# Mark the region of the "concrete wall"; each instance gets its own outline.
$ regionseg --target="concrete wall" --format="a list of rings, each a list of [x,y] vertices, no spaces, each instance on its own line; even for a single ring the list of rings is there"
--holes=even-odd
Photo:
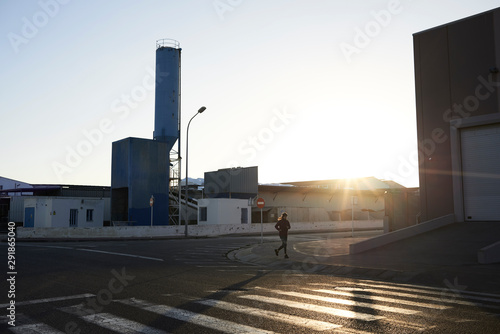
[[[422,221],[428,220],[455,213],[453,197],[454,191],[453,178],[456,173],[452,165],[452,150],[450,140],[451,122],[469,119],[499,112],[500,91],[495,84],[500,78],[493,68],[500,65],[500,8],[491,11],[419,33],[414,34],[414,46],[418,145],[419,149],[419,169]],[[495,83],[488,85],[488,81]]]
[[[92,239],[125,238],[153,238],[176,237],[184,237],[185,230],[185,226],[181,225],[174,226],[155,226],[151,227],[143,226],[102,227],[94,228],[17,228],[17,239]],[[371,221],[337,222],[319,222],[313,223],[295,222],[291,222],[291,227],[290,233],[311,232],[323,232],[350,231],[353,225],[355,230],[371,230],[375,229],[379,230],[383,228],[383,220],[373,220]],[[217,224],[215,225],[194,225],[188,226],[188,235],[194,237],[214,236],[236,234],[260,234],[261,228],[261,224]],[[264,233],[277,233],[274,227],[275,224],[262,224]]]
[[[434,230],[447,225],[455,223],[455,216],[452,214],[441,217],[416,225],[405,228],[378,236],[350,245],[350,254],[357,254],[392,243],[398,241]]]

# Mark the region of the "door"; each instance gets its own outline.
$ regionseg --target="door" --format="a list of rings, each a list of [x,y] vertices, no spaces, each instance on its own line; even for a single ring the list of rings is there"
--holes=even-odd
[[[35,213],[35,208],[33,207],[26,207],[25,210],[24,223],[24,227],[34,227]]]
[[[70,213],[69,226],[72,227],[77,227],[78,225],[78,209],[70,209]]]
[[[466,221],[500,221],[500,156],[498,153],[500,145],[500,124],[492,124],[494,125],[481,126],[468,128],[461,130],[461,143],[464,201],[464,217]]]
[[[241,208],[241,223],[243,224],[247,224],[248,222],[248,208]]]

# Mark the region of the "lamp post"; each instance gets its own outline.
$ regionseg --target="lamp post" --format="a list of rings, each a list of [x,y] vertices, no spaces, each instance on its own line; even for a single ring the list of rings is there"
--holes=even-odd
[[[186,186],[185,193],[186,212],[185,225],[185,235],[187,238],[188,234],[188,209],[189,211],[188,202],[188,145],[189,127],[192,120],[199,114],[200,114],[206,110],[206,107],[202,106],[198,111],[190,120],[188,123],[186,135],[186,165],[185,188]]]

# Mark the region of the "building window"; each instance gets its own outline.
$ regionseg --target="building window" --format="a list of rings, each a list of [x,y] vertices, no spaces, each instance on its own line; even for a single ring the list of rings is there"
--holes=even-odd
[[[207,207],[200,207],[200,221],[207,221]]]
[[[86,221],[89,222],[93,221],[93,211],[95,210],[91,209],[87,209],[86,214]]]

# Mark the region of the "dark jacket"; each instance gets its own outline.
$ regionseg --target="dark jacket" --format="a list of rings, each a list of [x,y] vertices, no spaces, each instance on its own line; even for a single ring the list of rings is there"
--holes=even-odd
[[[279,235],[280,237],[285,236],[287,236],[288,232],[289,229],[291,228],[290,225],[289,221],[286,219],[280,219],[275,226],[275,228],[279,231]]]

